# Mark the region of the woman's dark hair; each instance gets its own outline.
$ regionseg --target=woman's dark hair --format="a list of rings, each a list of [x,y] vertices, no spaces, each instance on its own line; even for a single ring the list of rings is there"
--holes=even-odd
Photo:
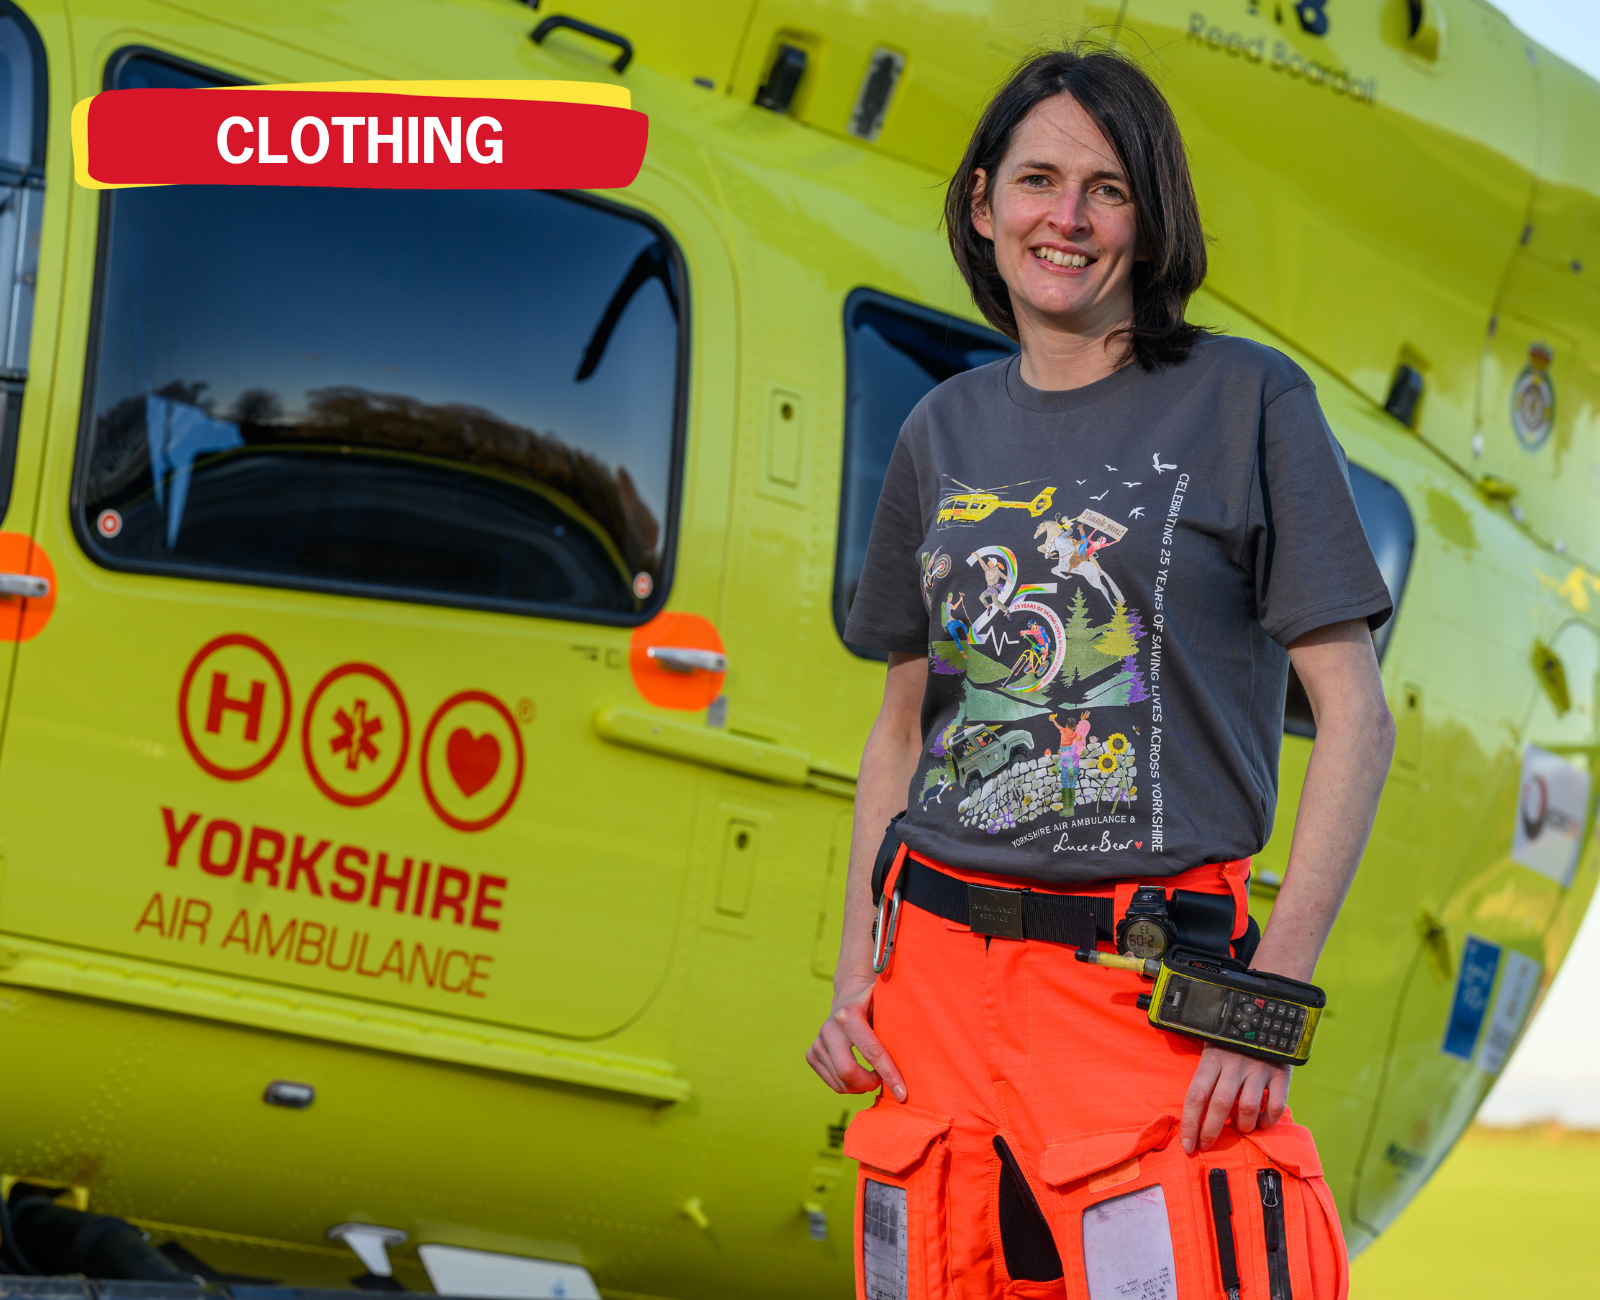
[[[1009,291],[997,269],[994,244],[976,231],[971,218],[979,168],[992,183],[1017,128],[1039,104],[1062,93],[1070,96],[1093,119],[1119,157],[1129,179],[1140,237],[1149,259],[1136,263],[1132,274],[1133,324],[1118,332],[1128,335],[1128,354],[1146,370],[1183,360],[1204,330],[1185,321],[1185,305],[1204,279],[1207,266],[1205,240],[1181,132],[1164,96],[1144,71],[1124,56],[1101,48],[1071,47],[1033,57],[1012,76],[986,108],[947,191],[944,216],[952,253],[980,311],[991,324],[1015,341],[1019,336]]]

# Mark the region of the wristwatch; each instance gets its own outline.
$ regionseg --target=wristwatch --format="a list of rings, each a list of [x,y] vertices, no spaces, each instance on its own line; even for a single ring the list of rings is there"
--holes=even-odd
[[[1170,914],[1165,890],[1156,886],[1142,886],[1137,889],[1122,919],[1117,923],[1115,935],[1118,951],[1124,955],[1144,959],[1161,957],[1175,942],[1176,934]]]

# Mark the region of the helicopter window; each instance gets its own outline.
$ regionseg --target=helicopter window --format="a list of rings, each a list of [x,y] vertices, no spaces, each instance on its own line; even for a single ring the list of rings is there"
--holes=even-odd
[[[1398,616],[1413,553],[1415,537],[1413,519],[1403,496],[1394,485],[1354,463],[1348,465],[1352,493],[1370,546],[1389,594],[1394,613],[1373,635],[1374,647],[1381,663]],[[1315,726],[1308,697],[1291,664],[1289,672],[1284,727],[1286,732],[1311,738],[1315,736]]]
[[[155,88],[182,89],[247,84],[242,79],[224,74],[159,51],[138,47],[126,47],[113,56],[106,69],[105,89]]]
[[[18,8],[0,0],[0,280],[11,285],[4,312],[0,312],[0,517],[9,505],[31,335],[44,185],[46,67],[39,35]]]
[[[76,518],[89,551],[109,567],[631,622],[660,604],[672,516],[682,402],[684,277],[677,251],[661,228],[608,204],[548,192],[172,186],[108,191],[103,200],[97,334],[86,399]],[[123,60],[116,85],[204,84],[196,74],[143,55]]]
[[[860,579],[871,525],[891,455],[902,424],[918,401],[944,379],[1015,352],[1017,347],[1001,335],[971,323],[866,289],[858,289],[849,296],[844,311],[847,395],[839,532],[834,589],[834,617],[841,639]],[[864,658],[884,660],[883,653],[851,645],[851,651]]]

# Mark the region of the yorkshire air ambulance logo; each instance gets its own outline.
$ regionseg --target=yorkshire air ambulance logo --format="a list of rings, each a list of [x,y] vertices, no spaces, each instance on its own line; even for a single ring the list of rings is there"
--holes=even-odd
[[[1552,350],[1542,342],[1530,345],[1528,363],[1518,377],[1512,389],[1511,408],[1513,428],[1522,446],[1530,451],[1537,450],[1549,437],[1553,429],[1555,408],[1555,391],[1548,372],[1552,361]]]
[[[411,717],[398,683],[370,662],[347,662],[326,671],[309,694],[300,723],[300,749],[310,781],[331,802],[350,809],[374,804],[398,785],[410,755],[416,753],[423,796],[436,816],[451,829],[471,833],[487,830],[511,812],[523,783],[527,758],[520,729],[534,722],[534,701],[521,699],[514,713],[494,694],[476,689],[458,691],[435,708],[414,751]],[[179,689],[178,724],[186,748],[200,769],[219,780],[246,781],[266,771],[282,753],[293,729],[294,701],[289,677],[273,649],[253,636],[235,632],[212,639],[190,660]]]

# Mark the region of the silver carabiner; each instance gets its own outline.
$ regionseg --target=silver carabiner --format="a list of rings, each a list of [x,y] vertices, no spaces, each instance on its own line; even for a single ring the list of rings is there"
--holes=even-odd
[[[873,928],[874,942],[873,969],[875,974],[881,974],[886,968],[892,955],[902,897],[902,872],[897,877],[892,894],[886,894],[881,898]]]

